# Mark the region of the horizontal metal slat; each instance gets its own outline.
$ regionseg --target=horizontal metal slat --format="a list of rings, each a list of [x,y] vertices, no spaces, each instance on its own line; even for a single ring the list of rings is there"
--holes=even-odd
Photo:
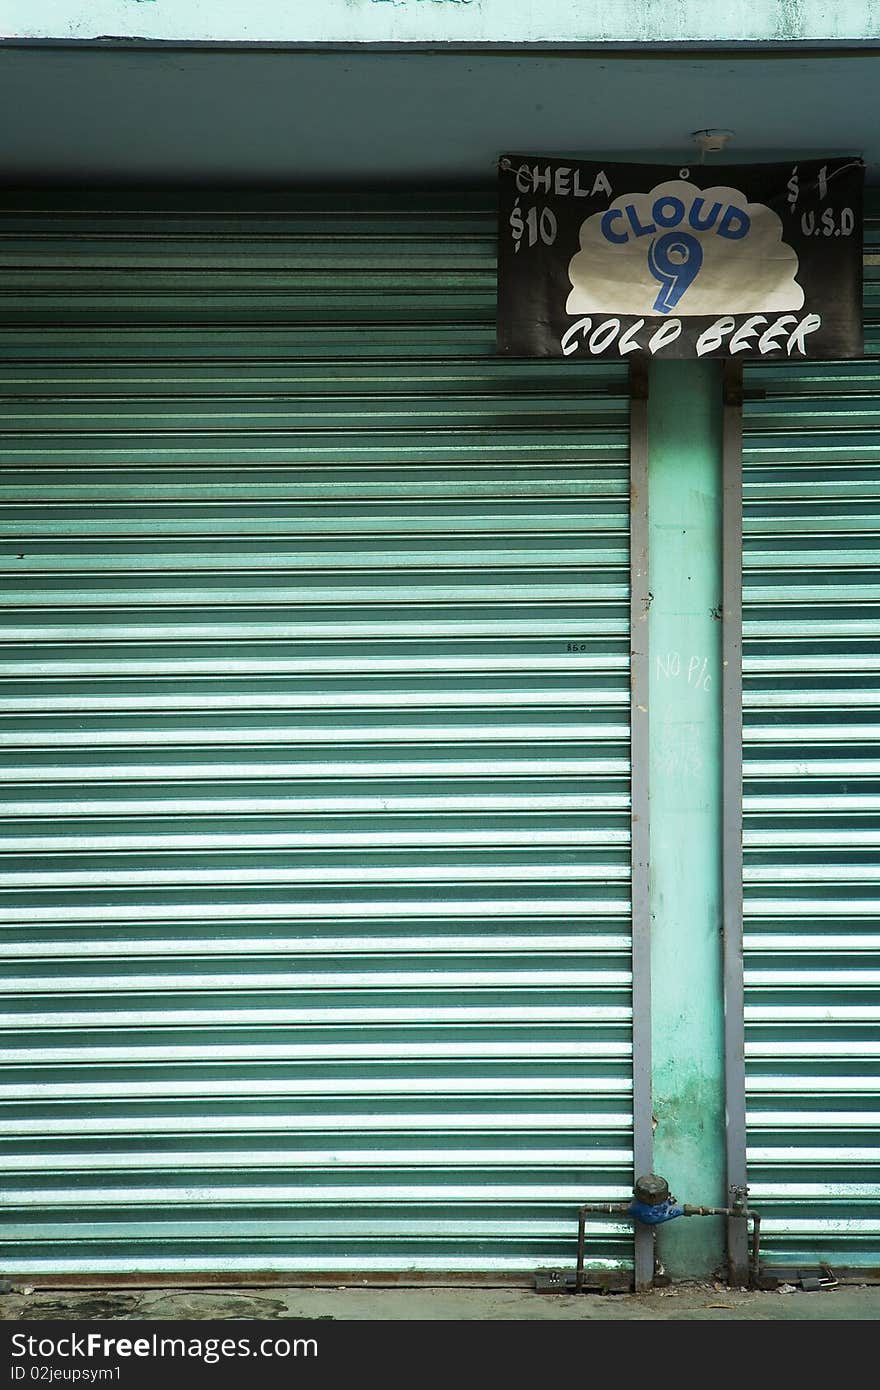
[[[144,397],[173,400],[183,397],[250,397],[264,401],[292,395],[316,402],[339,395],[386,401],[441,392],[443,399],[474,396],[489,410],[494,399],[516,393],[556,400],[597,398],[626,426],[626,367],[602,359],[586,368],[552,360],[496,358],[484,361],[418,358],[389,370],[388,363],[360,362],[340,358],[322,363],[291,355],[286,359],[253,363],[244,358],[219,364],[208,360],[156,361],[148,367],[117,361],[64,359],[25,363],[5,361],[0,364],[0,396],[22,402],[86,402],[94,398],[135,404]]]

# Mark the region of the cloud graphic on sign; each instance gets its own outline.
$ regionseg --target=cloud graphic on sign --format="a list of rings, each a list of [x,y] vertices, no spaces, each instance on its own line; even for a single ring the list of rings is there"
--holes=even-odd
[[[749,203],[739,190],[724,186],[701,189],[680,179],[660,183],[648,193],[622,194],[606,209],[587,218],[580,229],[580,248],[568,266],[572,288],[565,307],[569,314],[605,314],[651,316],[672,312],[679,315],[739,314],[802,308],[805,294],[795,278],[799,263],[795,250],[783,241],[783,225],[778,215],[762,203]],[[727,229],[735,233],[745,225],[741,213],[749,220],[746,235],[725,236],[718,233],[728,215]],[[659,200],[673,200],[660,205],[661,224],[651,219]],[[666,293],[665,309],[656,307],[658,296]],[[605,227],[621,241],[610,241],[601,228]],[[681,218],[675,200],[684,206]],[[638,235],[633,224],[647,230]]]

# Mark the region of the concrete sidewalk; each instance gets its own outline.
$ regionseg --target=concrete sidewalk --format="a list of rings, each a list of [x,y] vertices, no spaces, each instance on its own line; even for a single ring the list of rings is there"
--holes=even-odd
[[[213,1289],[197,1288],[112,1288],[71,1291],[44,1289],[29,1291],[26,1285],[16,1284],[14,1292],[0,1295],[0,1320],[184,1319],[416,1320],[606,1320],[617,1321],[720,1320],[878,1320],[880,1316],[880,1285],[845,1285],[815,1292],[745,1292],[710,1283],[690,1283],[640,1294],[539,1295],[521,1288],[478,1288],[274,1287]]]

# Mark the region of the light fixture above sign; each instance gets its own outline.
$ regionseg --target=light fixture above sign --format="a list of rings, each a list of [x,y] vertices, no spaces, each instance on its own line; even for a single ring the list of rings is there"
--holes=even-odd
[[[709,128],[693,132],[691,137],[704,155],[708,153],[714,153],[724,150],[727,145],[733,138],[734,132],[730,130]]]

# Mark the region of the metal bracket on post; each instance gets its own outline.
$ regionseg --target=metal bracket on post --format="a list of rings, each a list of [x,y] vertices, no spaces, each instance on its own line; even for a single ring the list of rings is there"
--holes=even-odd
[[[742,407],[744,395],[742,363],[729,359],[724,361],[722,374],[723,392],[723,404],[727,406]]]
[[[649,397],[649,360],[644,354],[634,354],[629,360],[629,392],[631,401],[647,401]]]

